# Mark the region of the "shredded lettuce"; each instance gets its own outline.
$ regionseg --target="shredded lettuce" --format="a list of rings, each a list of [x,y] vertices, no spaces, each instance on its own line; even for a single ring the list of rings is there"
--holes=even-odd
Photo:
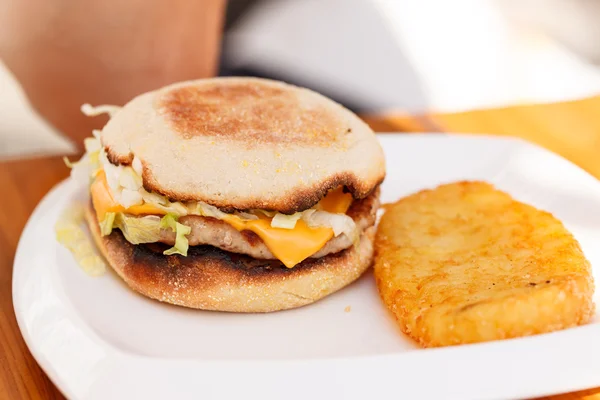
[[[75,164],[69,160],[67,156],[65,156],[64,155],[63,160],[66,166],[70,169],[72,169],[73,168]]]
[[[294,229],[298,220],[302,217],[303,213],[301,212],[296,212],[295,214],[289,215],[278,213],[272,218],[271,223],[271,227],[278,228],[290,229]]]
[[[175,245],[171,248],[164,251],[163,254],[167,255],[178,254],[185,256],[187,256],[189,245],[188,239],[186,237],[191,231],[191,227],[178,223],[176,223],[176,238]]]
[[[343,233],[351,240],[358,234],[354,220],[345,214],[336,214],[323,211],[308,210],[303,213],[303,219],[310,228],[329,227],[333,229],[335,237]]]
[[[72,253],[76,261],[84,272],[93,276],[98,276],[103,274],[106,269],[106,265],[103,259],[96,250],[91,240],[86,233],[85,229],[84,214],[84,207],[79,204],[73,204],[62,212],[55,225],[55,232],[57,240]]]
[[[161,218],[157,216],[148,216],[140,217],[132,216],[122,213],[118,213],[113,224],[120,229],[127,240],[132,244],[149,243],[157,242],[161,236]]]
[[[275,216],[278,213],[274,211],[261,210],[259,209],[260,210],[255,210],[256,212],[260,212],[264,214],[266,216],[271,218]]]
[[[179,202],[168,202],[166,206],[158,206],[158,208],[160,208],[164,211],[168,213],[175,213],[180,216],[188,215],[188,211],[184,204],[183,204]]]
[[[83,139],[86,151],[82,157],[78,161],[74,162],[70,161],[67,157],[62,157],[67,167],[71,169],[70,175],[74,180],[83,184],[89,184],[93,176],[100,167],[100,155],[101,145],[99,139],[94,137]]]
[[[143,166],[140,159],[138,157],[134,156],[132,163],[132,167],[135,172],[140,176],[143,174]]]
[[[100,141],[95,137],[89,137],[84,139],[84,146],[87,153],[93,153],[99,151],[100,151],[101,147],[102,147]]]
[[[127,208],[131,207],[135,205],[139,205],[143,204],[143,198],[141,194],[136,190],[122,189],[120,195],[120,204]]]
[[[140,190],[140,191],[145,202],[156,206],[158,205],[165,206],[169,203],[168,199],[164,196],[154,193],[148,192],[145,190]]]
[[[119,111],[121,107],[113,105],[108,105],[92,106],[87,103],[81,106],[81,110],[84,115],[89,116],[96,116],[101,114],[106,113],[111,117]]]
[[[228,215],[220,210],[216,207],[202,202],[197,202],[194,210],[198,215],[212,217],[218,219],[225,219]]]
[[[168,255],[179,254],[185,256],[187,256],[189,245],[188,238],[185,236],[191,233],[191,227],[181,224],[177,221],[178,217],[171,213],[167,213],[161,220],[159,225],[163,228],[169,228],[176,233],[176,238],[174,246],[164,251],[163,254]]]
[[[101,233],[102,236],[106,236],[110,234],[112,232],[114,221],[115,221],[116,213],[112,212],[105,213],[105,217],[103,221],[99,222],[100,229]]]
[[[144,202],[153,206],[167,213],[171,213],[176,215],[183,216],[189,214],[194,208],[187,207],[183,203],[179,202],[171,202],[164,196],[154,193],[147,192],[142,186],[138,191],[140,194]]]
[[[90,163],[94,171],[100,168],[100,166],[99,155],[100,151],[94,151],[96,152],[89,153],[89,157]]]
[[[108,159],[106,152],[102,149],[99,154],[100,163],[105,173],[106,180],[108,185],[115,200],[120,201],[120,196],[119,176],[123,167],[112,164]]]
[[[142,180],[141,176],[137,174],[133,168],[129,167],[124,167],[120,173],[118,181],[119,185],[127,189],[136,191],[142,187]]]
[[[176,230],[176,225],[178,218],[177,214],[169,213],[165,214],[160,221],[160,227],[165,229],[170,228],[174,233]]]
[[[176,233],[176,237],[174,246],[164,252],[165,255],[178,254],[186,256],[189,246],[188,240],[186,236],[191,233],[191,227],[182,224],[177,222],[178,216],[173,213],[169,213],[161,218],[157,216],[131,216],[124,213],[107,213],[105,219],[100,224],[101,232],[103,236],[110,234],[113,228],[119,228],[122,232],[125,238],[132,244],[150,243],[158,242],[161,237],[161,229],[169,229]]]
[[[235,213],[235,215],[244,220],[258,220],[259,218],[257,215],[246,212],[239,212]]]

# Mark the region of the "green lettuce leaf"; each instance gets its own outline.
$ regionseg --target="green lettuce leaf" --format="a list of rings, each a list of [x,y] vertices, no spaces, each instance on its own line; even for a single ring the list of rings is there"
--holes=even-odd
[[[272,218],[271,223],[271,227],[278,228],[290,229],[294,229],[298,220],[304,215],[300,212],[296,212],[295,214],[289,215],[278,213]]]
[[[120,229],[127,240],[132,244],[149,243],[157,242],[160,238],[161,234],[161,219],[157,216],[146,216],[142,217],[130,216],[119,212],[115,220],[114,225]]]
[[[185,236],[191,233],[191,227],[181,224],[177,221],[178,217],[174,214],[168,212],[161,220],[159,225],[163,228],[169,228],[173,230],[176,234],[176,238],[174,246],[164,251],[163,254],[168,255],[179,254],[185,256],[187,256],[189,245],[188,238]]]
[[[115,219],[116,214],[114,212],[110,212],[105,214],[105,216],[104,220],[99,223],[101,234],[102,236],[106,236],[108,235],[112,232],[113,226]]]
[[[102,275],[106,269],[106,265],[103,258],[98,252],[86,232],[85,226],[84,205],[76,203],[71,205],[63,211],[55,224],[55,231],[57,240],[72,253],[75,259],[82,269],[88,274],[94,276]]]
[[[167,213],[167,214],[163,216],[160,222],[160,227],[163,228],[169,228],[174,232],[176,232],[176,225],[178,218],[179,217],[175,214],[171,213]]]
[[[71,169],[70,175],[74,180],[83,184],[89,184],[94,176],[97,170],[101,168],[100,159],[101,145],[99,139],[95,138],[86,138],[84,142],[86,150],[84,154],[79,160],[74,162],[65,156],[63,160],[66,166]]]
[[[100,169],[100,162],[99,157],[100,151],[90,152],[90,163],[94,169],[95,170],[97,170],[99,167]]]

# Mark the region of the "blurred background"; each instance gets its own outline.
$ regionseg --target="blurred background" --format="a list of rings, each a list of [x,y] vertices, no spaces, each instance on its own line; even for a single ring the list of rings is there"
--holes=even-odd
[[[448,112],[575,99],[600,94],[600,0],[251,0],[198,0],[190,11],[176,1],[163,3],[155,15],[148,15],[149,27],[137,25],[145,17],[136,12],[136,4],[152,7],[160,1],[125,0],[120,2],[77,2],[73,0],[0,0],[0,159],[74,152],[80,138],[90,135],[88,124],[68,125],[79,118],[80,103],[112,102],[119,104],[135,94],[176,80],[218,75],[251,75],[278,79],[315,89],[362,115],[415,114],[426,112]],[[120,60],[129,55],[145,62],[148,68],[126,69]],[[144,46],[153,49],[150,55],[138,50]],[[183,64],[189,65],[189,69],[177,75]],[[196,22],[186,25],[191,14]],[[211,65],[193,69],[203,62]]]

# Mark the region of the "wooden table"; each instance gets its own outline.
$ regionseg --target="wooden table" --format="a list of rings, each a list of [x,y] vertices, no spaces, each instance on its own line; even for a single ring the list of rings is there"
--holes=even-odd
[[[23,227],[36,205],[50,188],[68,175],[69,171],[65,169],[64,164],[59,157],[0,163],[0,187],[3,192],[0,211],[0,390],[0,399],[60,399],[64,398],[47,377],[32,357],[21,336],[14,314],[12,300],[12,268],[16,247]]]
[[[0,303],[2,311],[0,318],[0,399],[26,399],[30,398],[57,399],[64,398],[33,359],[21,336],[15,319],[12,302],[12,268],[14,255],[20,234],[29,216],[36,205],[52,186],[67,176],[68,171],[59,157],[13,161],[0,163],[0,187],[2,191],[0,214]],[[503,109],[475,111],[455,114],[440,114],[432,113],[415,117],[401,114],[363,117],[375,130],[412,132],[427,131],[490,133],[502,135],[517,135],[542,145],[570,159],[600,179],[600,97],[576,102],[557,104],[514,107]],[[556,400],[578,399],[600,400],[600,388],[591,390],[549,397]]]

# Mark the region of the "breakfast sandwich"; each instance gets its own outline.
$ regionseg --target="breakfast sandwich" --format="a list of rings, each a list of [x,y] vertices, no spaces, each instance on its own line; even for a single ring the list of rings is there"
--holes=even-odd
[[[382,150],[372,130],[349,110],[315,92],[280,82],[254,78],[215,78],[178,83],[140,95],[122,107],[83,107],[90,116],[106,111],[112,116],[104,128],[85,141],[87,153],[73,168],[72,175],[82,175],[89,183],[91,201],[86,213],[86,218],[96,243],[110,265],[129,286],[141,294],[161,301],[192,308],[237,312],[267,312],[297,307],[311,303],[342,288],[358,278],[372,263],[376,212],[379,206],[379,186],[385,175],[385,164]]]

